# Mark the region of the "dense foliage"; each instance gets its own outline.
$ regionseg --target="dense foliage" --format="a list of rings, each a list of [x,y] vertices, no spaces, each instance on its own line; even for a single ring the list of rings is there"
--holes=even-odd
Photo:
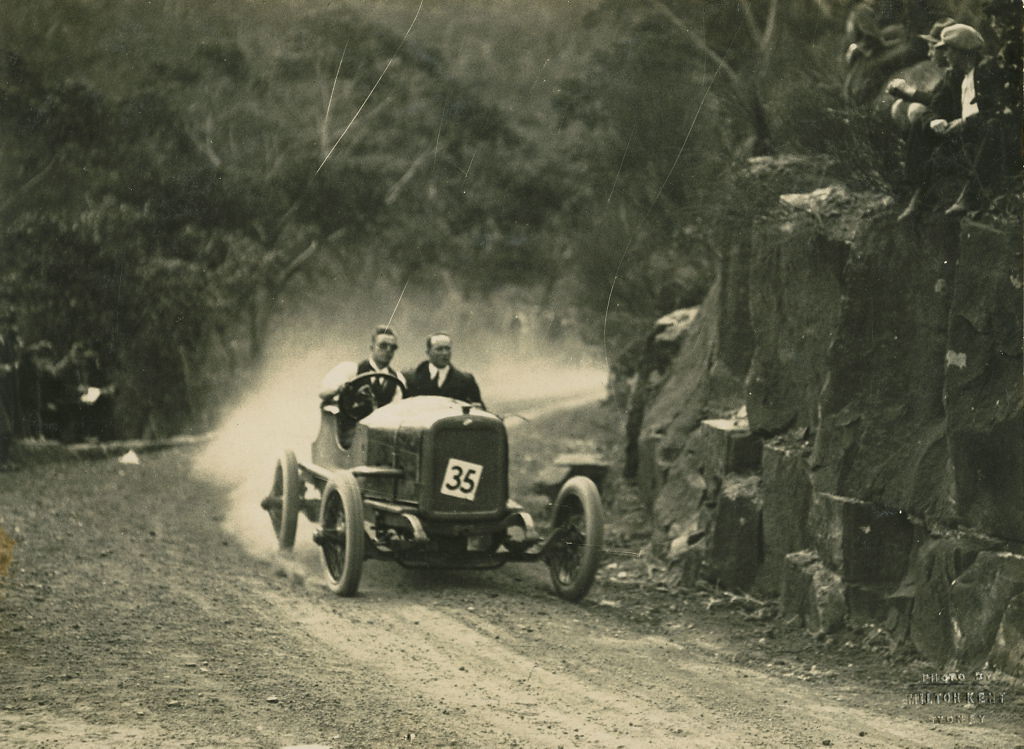
[[[899,138],[877,126],[874,113],[842,103],[844,0],[667,0],[515,3],[460,0],[431,5],[411,0],[368,3],[153,0],[10,0],[0,15],[0,258],[0,302],[20,309],[26,338],[51,338],[60,350],[76,339],[94,340],[122,385],[121,426],[127,433],[201,426],[228,382],[260,361],[276,317],[296,301],[297,281],[308,291],[391,284],[434,285],[480,301],[509,286],[557,319],[576,319],[574,333],[627,363],[653,315],[701,300],[737,211],[749,202],[732,178],[751,156],[781,153],[825,154],[854,184],[900,190]],[[1019,34],[1005,33],[994,40],[1011,82],[1019,79]]]
[[[528,285],[554,276],[550,258],[533,236],[547,215],[558,210],[557,167],[516,133],[505,114],[445,73],[443,56],[342,8],[224,2],[212,7],[169,0],[144,7],[117,2],[16,3],[6,11],[4,39],[15,43],[4,52],[0,107],[3,155],[2,295],[19,310],[26,334],[65,346],[77,338],[94,341],[123,384],[121,399],[126,431],[181,429],[203,412],[232,374],[258,360],[272,317],[288,284],[303,272],[352,284],[392,276],[397,283],[428,271],[484,293],[511,282]]]

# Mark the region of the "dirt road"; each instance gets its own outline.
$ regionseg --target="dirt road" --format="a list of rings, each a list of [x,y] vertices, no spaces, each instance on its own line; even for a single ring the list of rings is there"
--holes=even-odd
[[[920,664],[885,660],[850,634],[851,642],[818,643],[774,620],[748,620],[710,594],[677,595],[647,588],[632,571],[628,546],[615,550],[586,602],[570,605],[548,593],[545,567],[522,565],[484,573],[418,573],[370,561],[358,598],[336,599],[321,584],[310,524],[299,525],[300,542],[291,560],[269,553],[269,523],[252,510],[266,537],[262,549],[233,527],[232,488],[194,474],[194,449],[143,454],[140,466],[110,460],[33,466],[0,477],[0,525],[14,542],[14,562],[0,584],[0,742],[6,746],[277,747],[312,744],[333,747],[812,747],[1009,747],[1024,745],[1021,700],[1010,684],[991,682],[1007,702],[969,711],[907,705],[907,693],[920,690]],[[558,440],[580,440],[595,427],[579,414],[559,420],[533,421],[512,440],[525,466],[541,462]],[[973,723],[935,723],[944,716],[962,715]],[[265,465],[251,465],[252,473],[268,473]]]

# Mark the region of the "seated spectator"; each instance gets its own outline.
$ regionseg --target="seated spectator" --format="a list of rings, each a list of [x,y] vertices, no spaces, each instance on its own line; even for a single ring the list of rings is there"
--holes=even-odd
[[[993,112],[983,110],[982,105],[986,97],[984,91],[987,81],[984,68],[980,66],[983,55],[984,39],[976,29],[965,24],[954,24],[942,30],[937,48],[945,49],[952,69],[963,75],[960,90],[960,107],[954,118],[936,118],[929,123],[932,131],[946,140],[955,139],[954,149],[964,156],[962,160],[967,172],[967,179],[956,200],[945,212],[951,216],[960,215],[975,206],[984,185],[984,178],[980,172],[997,168],[998,154],[992,153],[996,139],[988,126],[993,122]]]
[[[887,85],[887,93],[897,99],[892,108],[894,120],[904,117],[911,122],[934,119],[927,114],[934,111],[933,106],[938,106],[948,112],[959,100],[959,81],[955,80],[955,85],[949,82],[957,77],[951,69],[945,47],[939,46],[941,32],[945,28],[956,23],[954,19],[947,17],[934,23],[928,34],[918,35],[928,44],[928,59],[943,72],[943,77],[934,88],[922,90],[910,85],[901,78],[895,78]]]
[[[915,151],[908,151],[907,170],[916,187],[910,202],[899,218],[904,221],[920,209],[922,196],[930,189],[935,173],[954,173],[961,188],[956,199],[944,212],[949,216],[957,216],[979,207],[983,193],[1002,189],[1006,175],[1020,170],[1020,120],[1019,74],[1013,81],[1010,67],[996,59],[983,57],[985,41],[977,30],[965,24],[954,23],[943,27],[934,46],[936,59],[948,59],[949,71],[941,84],[930,96],[908,89],[902,81],[893,81],[889,92],[924,105],[916,112],[911,131]]]
[[[931,171],[933,167],[933,152],[941,140],[930,128],[930,122],[935,119],[953,117],[959,110],[961,73],[952,69],[949,63],[945,47],[938,46],[942,30],[956,22],[950,18],[945,18],[933,24],[928,34],[921,37],[927,42],[929,57],[936,66],[944,71],[939,83],[931,90],[921,90],[911,86],[902,78],[892,79],[887,88],[887,93],[896,98],[891,111],[894,120],[906,123],[908,128],[904,158],[906,180],[915,188],[908,204],[897,220],[904,221],[915,215],[922,207],[924,194],[931,181]]]
[[[843,87],[844,98],[855,104],[867,104],[879,94],[886,80],[896,71],[924,60],[926,55],[926,46],[916,35],[908,33],[910,28],[918,28],[908,7],[893,3],[878,3],[865,0],[854,4],[847,17],[846,30],[847,49],[844,56],[847,66]]]
[[[60,397],[58,405],[58,417],[60,424],[59,438],[64,442],[77,442],[83,439],[96,440],[106,440],[112,438],[113,424],[112,398],[117,389],[107,378],[100,365],[98,354],[79,341],[73,344],[68,354],[56,367],[54,372],[60,386]]]

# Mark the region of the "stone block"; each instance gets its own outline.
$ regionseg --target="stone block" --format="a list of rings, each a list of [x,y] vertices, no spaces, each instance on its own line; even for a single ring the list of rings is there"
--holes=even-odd
[[[983,542],[968,538],[928,538],[917,545],[901,588],[910,591],[913,601],[909,632],[909,638],[915,649],[931,662],[938,665],[945,665],[953,659],[953,631],[950,615],[950,598],[952,582],[970,566],[984,546]]]
[[[777,594],[780,588],[784,557],[788,554],[808,547],[807,518],[813,492],[805,456],[802,450],[788,448],[780,445],[766,444],[763,453],[761,479],[759,490],[762,506],[763,561],[758,585],[768,593]]]
[[[809,550],[803,550],[786,555],[783,577],[780,604],[783,616],[798,616],[803,626],[813,633],[828,633],[836,631],[843,626],[846,616],[845,585],[838,575],[823,565],[815,553]]]
[[[989,659],[991,666],[1014,678],[1024,678],[1024,592],[1010,599],[1005,610]]]
[[[745,419],[713,419],[701,421],[697,437],[696,449],[703,472],[706,477],[723,477],[731,473],[750,473],[758,470],[761,465],[761,440],[750,432],[748,424]]]
[[[996,642],[996,636],[1011,600],[1024,591],[1024,556],[1007,552],[984,551],[979,553],[973,564],[952,582],[950,595],[953,647],[957,667],[964,669],[975,669],[984,666]]]
[[[754,581],[761,561],[761,503],[758,493],[758,478],[754,476],[746,477],[731,476],[726,479],[718,496],[712,526],[709,533],[707,564],[709,577],[725,587],[732,589],[748,589]]]
[[[899,581],[905,573],[914,535],[913,527],[908,518],[899,511],[890,510],[859,500],[819,492],[813,495],[810,511],[809,525],[814,547],[827,565],[838,573],[845,582],[881,583]]]

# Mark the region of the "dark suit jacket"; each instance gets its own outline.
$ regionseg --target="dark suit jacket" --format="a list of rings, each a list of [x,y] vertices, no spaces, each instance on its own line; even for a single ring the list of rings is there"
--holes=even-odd
[[[371,385],[377,405],[382,406],[391,403],[395,395],[398,385],[392,380],[388,380],[380,377],[380,382],[372,380]],[[368,359],[365,359],[357,365],[357,375],[375,371]],[[397,376],[396,371],[389,366],[385,369],[388,373]]]
[[[409,396],[428,395],[437,395],[453,398],[471,403],[483,403],[478,384],[472,374],[458,370],[451,365],[447,376],[440,389],[435,385],[429,374],[428,362],[424,361],[417,366],[415,370],[406,373]]]
[[[961,87],[963,75],[951,69],[945,71],[938,84],[931,91],[918,91],[916,95],[908,100],[923,104],[929,107],[935,117],[950,120],[959,118],[961,109]]]

